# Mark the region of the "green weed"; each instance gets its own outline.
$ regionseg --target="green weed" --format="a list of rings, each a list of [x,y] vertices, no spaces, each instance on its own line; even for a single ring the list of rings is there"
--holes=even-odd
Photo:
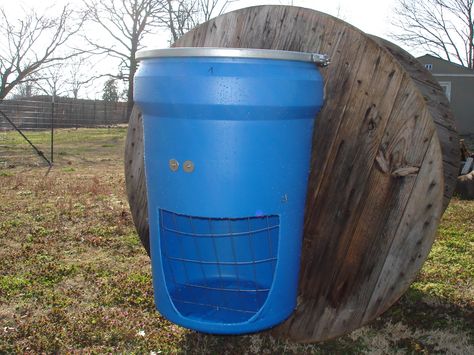
[[[16,293],[22,290],[30,284],[29,280],[22,276],[10,275],[6,275],[4,276],[0,276],[0,295],[7,296],[11,296]]]

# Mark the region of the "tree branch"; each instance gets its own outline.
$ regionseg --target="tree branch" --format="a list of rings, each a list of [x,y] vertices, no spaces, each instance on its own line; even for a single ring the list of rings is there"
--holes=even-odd
[[[396,16],[393,25],[399,29],[399,33],[392,33],[391,37],[411,47],[417,48],[421,47],[432,54],[450,61],[454,61],[473,69],[473,18],[472,16],[473,0],[398,0],[398,5],[394,12]]]
[[[55,17],[46,17],[31,10],[13,24],[10,20],[10,16],[1,8],[0,13],[0,36],[6,40],[7,45],[0,47],[0,100],[4,99],[16,85],[30,81],[32,76],[41,68],[49,64],[63,61],[79,54],[78,51],[67,54],[57,54],[70,40],[74,36],[79,32],[84,23],[84,19],[75,19],[75,13],[66,5],[62,9],[59,15]]]

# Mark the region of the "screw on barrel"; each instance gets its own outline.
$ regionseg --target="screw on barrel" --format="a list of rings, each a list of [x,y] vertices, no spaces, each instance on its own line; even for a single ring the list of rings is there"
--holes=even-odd
[[[190,160],[186,160],[183,164],[183,170],[188,173],[190,173],[194,171],[194,163]]]
[[[176,172],[179,168],[179,162],[175,159],[170,159],[169,162],[169,167],[171,171]]]

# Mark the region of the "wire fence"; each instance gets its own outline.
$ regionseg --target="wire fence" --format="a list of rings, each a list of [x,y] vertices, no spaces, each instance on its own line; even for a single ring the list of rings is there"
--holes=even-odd
[[[4,100],[0,102],[0,109],[20,130],[44,130],[53,128],[71,128],[107,126],[127,123],[128,119],[127,114],[127,103],[123,102],[111,102],[92,100],[57,99],[56,102],[52,102],[50,96],[43,99],[27,100]],[[10,130],[14,128],[6,119],[0,119],[0,130]]]
[[[91,162],[106,158],[119,157],[126,130],[125,125],[128,121],[127,104],[123,102],[110,102],[87,100],[76,100],[60,98],[53,103],[50,97],[42,97],[32,100],[8,100],[0,101],[0,170],[23,166],[47,166],[57,162],[70,164],[82,162]]]

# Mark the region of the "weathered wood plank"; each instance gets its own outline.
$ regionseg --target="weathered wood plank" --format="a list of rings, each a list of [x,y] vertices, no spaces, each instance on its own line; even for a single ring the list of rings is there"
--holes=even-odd
[[[144,162],[144,153],[142,116],[137,107],[134,107],[131,115],[127,134],[124,164],[125,164],[125,177],[127,194],[131,212],[134,223],[141,241],[147,252],[150,256],[148,214],[147,191]]]
[[[442,209],[442,194],[448,199],[451,186],[443,187],[443,156],[432,116],[446,111],[430,104],[430,91],[423,91],[426,84],[419,80],[387,48],[353,27],[335,18],[312,10],[282,6],[265,6],[238,10],[209,21],[182,37],[174,46],[207,46],[265,48],[326,53],[332,57],[332,65],[321,70],[325,81],[326,101],[316,124],[307,199],[298,306],[291,318],[273,331],[273,335],[287,337],[304,342],[320,341],[346,333],[368,322],[389,307],[410,284],[429,250]],[[143,214],[138,213],[135,222],[139,230],[147,223]],[[134,161],[137,148],[127,146],[127,157]],[[145,181],[129,180],[135,184],[143,194],[146,189]],[[129,130],[137,129],[138,119],[136,114],[131,120]],[[147,200],[140,199],[141,206],[132,207],[132,212],[142,210]],[[403,275],[389,273],[396,266]]]
[[[379,273],[375,287],[370,287],[373,291],[364,316],[364,320],[368,321],[385,310],[384,302],[393,303],[404,293],[420,269],[431,248],[439,221],[439,217],[442,212],[443,191],[438,188],[443,185],[443,180],[436,179],[441,175],[442,165],[435,163],[439,156],[438,136],[434,133],[431,138],[431,143],[428,150],[424,156],[420,167],[420,171],[415,178],[414,185],[401,219],[404,223],[400,223],[387,252],[384,263]]]
[[[455,120],[449,106],[449,102],[446,97],[443,90],[436,79],[424,67],[419,61],[410,54],[398,46],[388,41],[375,36],[370,36],[391,54],[395,57],[412,79],[425,100],[432,119],[435,124],[443,155],[443,170],[445,183],[444,188],[444,192],[443,211],[447,207],[455,189],[458,172],[459,152],[458,147],[459,137],[455,127]]]

